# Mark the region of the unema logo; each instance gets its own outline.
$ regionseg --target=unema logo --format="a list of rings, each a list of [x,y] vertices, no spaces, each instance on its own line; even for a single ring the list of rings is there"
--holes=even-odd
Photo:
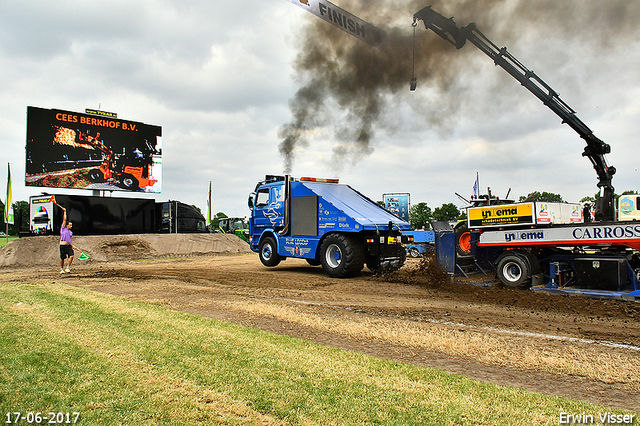
[[[494,212],[497,217],[518,215],[518,212],[517,207],[511,207],[507,208],[495,209],[493,212],[489,210],[482,211],[482,215],[485,219],[493,216]]]
[[[508,242],[514,241],[533,240],[540,240],[544,239],[544,231],[519,231],[515,232],[505,233],[505,241]]]

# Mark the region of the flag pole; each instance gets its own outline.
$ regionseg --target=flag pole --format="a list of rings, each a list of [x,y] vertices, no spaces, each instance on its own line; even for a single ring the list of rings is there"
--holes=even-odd
[[[207,215],[208,225],[211,226],[211,180],[209,185],[208,200],[208,211]]]
[[[8,238],[9,234],[8,233],[9,211],[11,203],[11,197],[12,195],[11,186],[10,163],[8,163],[7,187],[6,194],[6,202],[4,211],[5,227],[6,244],[8,244]]]

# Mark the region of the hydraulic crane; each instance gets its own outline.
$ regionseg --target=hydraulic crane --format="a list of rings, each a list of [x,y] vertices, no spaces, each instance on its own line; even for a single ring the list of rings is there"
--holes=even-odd
[[[460,49],[469,41],[493,60],[496,65],[502,68],[519,82],[548,107],[585,140],[586,146],[582,154],[590,160],[597,174],[600,193],[596,202],[595,213],[596,221],[615,221],[614,194],[614,188],[612,184],[612,178],[616,171],[615,167],[607,164],[605,154],[610,153],[610,145],[604,142],[593,134],[592,130],[581,120],[577,117],[576,112],[559,97],[558,93],[554,90],[537,75],[527,68],[508,52],[506,47],[499,48],[478,29],[475,23],[471,23],[464,27],[459,28],[452,18],[446,18],[428,6],[414,14],[413,21],[414,28],[418,21],[423,21],[426,29],[430,29],[442,38]],[[413,80],[411,89],[416,88]]]

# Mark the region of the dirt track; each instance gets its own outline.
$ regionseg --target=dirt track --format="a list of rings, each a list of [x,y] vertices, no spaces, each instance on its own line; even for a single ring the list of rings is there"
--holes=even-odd
[[[447,370],[481,380],[640,412],[640,303],[545,294],[442,282],[432,270],[412,258],[401,272],[382,277],[365,272],[362,277],[342,280],[328,278],[319,267],[311,267],[304,261],[288,259],[276,268],[264,268],[254,253],[220,256],[209,255],[148,260],[143,262],[125,261],[120,257],[101,262],[75,262],[74,274],[60,276],[55,264],[34,267],[16,266],[0,268],[0,284],[13,280],[42,283],[55,281],[186,311],[390,359]]]

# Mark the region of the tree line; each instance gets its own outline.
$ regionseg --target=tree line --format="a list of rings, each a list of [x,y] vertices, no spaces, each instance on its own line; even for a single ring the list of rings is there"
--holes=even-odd
[[[20,229],[29,229],[29,203],[26,201],[17,201],[12,203],[14,215],[14,224],[9,224],[8,231],[9,235],[17,235]],[[4,233],[6,229],[5,219],[5,203],[0,200],[0,233]]]

